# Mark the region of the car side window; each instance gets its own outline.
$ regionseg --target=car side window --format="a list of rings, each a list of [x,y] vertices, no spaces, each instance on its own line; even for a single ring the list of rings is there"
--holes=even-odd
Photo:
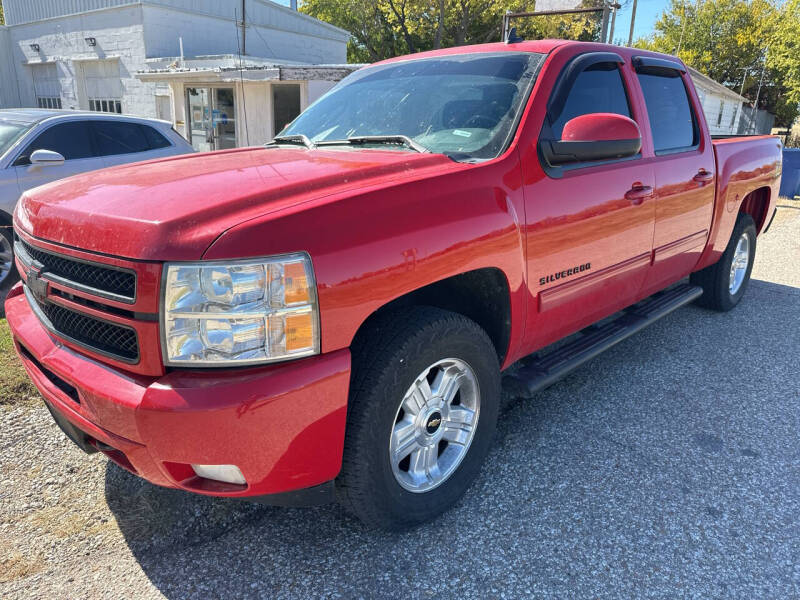
[[[619,68],[615,63],[598,63],[587,68],[578,75],[566,98],[560,113],[552,122],[552,129],[553,139],[560,140],[565,123],[580,115],[603,112],[619,114],[631,118],[631,112],[626,91]]]
[[[55,124],[43,132],[32,142],[28,146],[14,164],[19,165],[30,164],[30,155],[36,150],[43,149],[57,152],[64,156],[65,160],[71,160],[89,158],[95,156],[92,145],[89,126],[88,122],[78,121]]]
[[[150,149],[154,150],[171,146],[171,144],[168,139],[154,128],[146,125],[141,125],[142,129],[149,144]]]
[[[106,156],[141,152],[150,150],[150,145],[142,127],[137,123],[122,121],[94,121],[93,126],[98,155]]]
[[[662,70],[658,73],[639,72],[638,78],[646,104],[656,154],[664,154],[694,149],[699,143],[699,129],[695,115],[690,103],[687,90],[679,71],[669,70]]]

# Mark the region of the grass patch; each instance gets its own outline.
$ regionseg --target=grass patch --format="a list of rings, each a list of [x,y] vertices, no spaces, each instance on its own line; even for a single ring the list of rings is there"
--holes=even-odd
[[[38,393],[28,377],[26,372],[15,352],[9,329],[5,319],[0,319],[0,405],[7,405],[25,403],[31,403],[38,400]]]

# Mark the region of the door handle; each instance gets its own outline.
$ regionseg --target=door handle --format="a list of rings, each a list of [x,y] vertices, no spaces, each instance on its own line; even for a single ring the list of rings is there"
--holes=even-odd
[[[701,168],[698,172],[693,178],[694,181],[699,183],[704,184],[708,183],[712,181],[714,177],[713,173]]]
[[[654,192],[653,188],[651,186],[647,186],[634,184],[632,188],[625,193],[625,198],[631,201],[632,204],[639,205],[643,203],[645,199],[653,196]]]

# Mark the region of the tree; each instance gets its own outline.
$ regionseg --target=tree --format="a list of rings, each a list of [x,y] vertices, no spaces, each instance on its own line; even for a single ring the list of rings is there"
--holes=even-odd
[[[789,125],[796,117],[800,100],[800,82],[797,77],[798,57],[797,33],[800,29],[800,18],[798,14],[798,0],[789,0],[782,4],[780,0],[698,0],[694,3],[683,0],[671,0],[671,4],[662,14],[655,26],[655,33],[651,38],[636,41],[638,46],[678,56],[687,64],[737,92],[743,88],[743,95],[753,102],[758,95],[759,106],[776,114],[776,125]]]
[[[351,32],[352,38],[348,48],[348,60],[352,62],[374,61],[393,56],[443,47],[500,41],[502,17],[507,10],[516,11],[531,10],[536,0],[305,0],[299,10]],[[521,20],[515,24],[526,39],[539,39],[551,37],[590,40],[599,38],[601,16],[599,12],[586,15],[543,17]],[[596,6],[602,0],[583,0],[583,6]]]
[[[4,25],[4,13],[2,4],[2,0],[0,0],[0,25]]]

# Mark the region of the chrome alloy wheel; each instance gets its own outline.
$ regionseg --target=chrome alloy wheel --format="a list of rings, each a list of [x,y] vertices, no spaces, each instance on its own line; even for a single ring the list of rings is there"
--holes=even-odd
[[[0,284],[2,284],[8,276],[13,266],[13,250],[11,244],[7,238],[1,235],[0,236]]]
[[[394,476],[399,484],[406,490],[416,493],[426,492],[440,485],[454,473],[466,455],[476,431],[480,410],[480,391],[476,375],[468,364],[458,359],[448,358],[437,362],[421,373],[408,389],[397,411],[389,445],[389,456]]]
[[[750,259],[750,247],[749,236],[744,232],[739,239],[733,257],[730,273],[729,291],[731,295],[735,295],[739,290],[744,282]]]

